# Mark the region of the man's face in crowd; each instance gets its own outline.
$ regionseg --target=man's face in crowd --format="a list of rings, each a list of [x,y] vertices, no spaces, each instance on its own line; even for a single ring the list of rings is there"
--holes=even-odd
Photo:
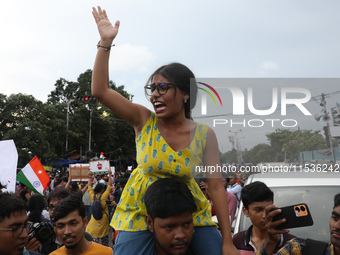
[[[49,208],[49,215],[51,219],[52,217],[52,215],[55,207],[60,200],[61,199],[55,198],[51,200],[48,206]]]
[[[237,182],[237,178],[231,177],[230,178],[229,185],[231,185],[231,186],[235,184]]]
[[[83,219],[79,214],[77,210],[75,211],[70,213],[65,217],[57,221],[54,229],[58,240],[61,240],[67,249],[76,249],[84,237],[84,232],[88,221],[87,216]]]
[[[226,190],[227,188],[228,187],[230,182],[230,178],[225,178],[224,181],[224,186]]]
[[[338,206],[334,208],[331,216],[329,224],[330,226],[331,239],[331,243],[333,244],[335,249],[339,252],[340,252],[340,206]]]
[[[150,216],[147,216],[147,220],[149,227],[150,231],[153,232],[156,243],[156,247],[157,255],[181,255],[185,254],[189,246],[194,230],[192,212],[184,212],[164,219],[156,217],[153,221]]]
[[[17,229],[16,231],[6,230],[0,230],[0,255],[22,255],[24,250],[25,244],[27,240],[28,236],[27,230],[22,228],[27,222],[28,218],[25,211],[20,212],[14,212],[10,214],[10,218],[5,218],[0,224],[0,228],[6,228]]]
[[[266,216],[265,211],[265,207],[273,204],[273,201],[263,201],[261,202],[255,202],[251,203],[248,207],[248,211],[244,206],[242,209],[246,217],[249,217],[253,225],[262,230],[265,230],[265,224],[264,224]]]

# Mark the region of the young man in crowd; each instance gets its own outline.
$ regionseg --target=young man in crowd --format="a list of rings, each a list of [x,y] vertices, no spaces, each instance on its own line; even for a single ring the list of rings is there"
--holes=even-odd
[[[231,193],[229,193],[226,189],[226,191],[228,202],[228,208],[230,218],[230,222],[231,224],[234,220],[237,209],[237,200],[235,195]],[[201,181],[200,184],[201,189],[204,194],[210,203],[212,208],[212,216],[216,215],[215,214],[214,206],[211,200],[211,196],[209,190],[207,182],[203,181]],[[227,189],[227,187],[229,182],[229,178],[226,178],[222,180],[225,184],[225,188]]]
[[[236,196],[239,206],[239,204],[241,197],[241,193],[242,187],[241,185],[237,183],[238,178],[236,174],[234,173],[228,173],[229,181],[227,189],[228,192],[234,194]]]
[[[334,204],[329,223],[331,239],[330,237],[330,243],[324,245],[324,248],[320,248],[323,246],[321,242],[311,242],[311,239],[296,238],[290,241],[275,254],[280,255],[284,255],[288,254],[297,255],[311,254],[316,255],[340,255],[340,193],[334,196]],[[277,206],[271,205],[266,208],[267,217],[266,218],[266,227],[269,234],[265,242],[261,248],[256,254],[261,255],[272,254],[279,241],[279,236],[283,233],[287,233],[289,230],[276,230],[275,228],[286,221],[284,219],[273,222],[272,220],[274,216],[280,214],[282,210],[278,210],[270,211]]]
[[[39,251],[42,255],[47,255],[59,248],[63,245],[62,240],[58,240],[55,234],[54,234],[49,238],[45,241],[46,242],[40,243],[34,238],[28,243],[26,247],[30,249],[35,251]],[[50,193],[49,194],[47,198],[47,202],[50,220],[52,216],[54,211],[55,206],[63,199],[71,195],[71,190],[69,189],[63,188],[59,188],[54,190]],[[85,233],[87,240],[91,241],[94,239],[87,233]],[[52,222],[50,222],[51,227],[53,226]]]
[[[52,217],[53,221],[55,225],[54,229],[58,239],[63,241],[64,245],[58,249],[51,253],[51,255],[76,255],[80,254],[85,255],[93,255],[97,254],[106,255],[112,255],[113,253],[112,248],[101,245],[94,242],[88,241],[85,237],[85,229],[87,225],[88,221],[87,217],[85,215],[85,205],[76,195],[72,195],[62,200],[55,206]]]
[[[9,193],[5,192],[5,193],[0,194],[0,255],[29,255],[40,254],[35,252],[26,250],[25,245],[28,239],[29,231],[28,217],[26,213],[27,209],[26,203],[20,198],[14,194]]]
[[[193,213],[196,209],[196,205],[193,196],[185,183],[181,181],[171,178],[165,178],[157,181],[150,185],[145,194],[145,203],[148,215],[146,217],[148,227],[154,237],[155,243],[155,252],[151,254],[162,255],[186,255],[193,254],[189,247],[192,237],[194,229],[193,220]]]
[[[246,255],[255,254],[260,248],[265,241],[268,235],[264,222],[266,217],[266,213],[265,208],[269,205],[273,205],[273,200],[274,194],[265,184],[261,182],[254,182],[246,185],[242,188],[241,197],[243,205],[242,210],[245,216],[251,220],[252,224],[247,230],[238,233],[233,236],[233,242],[235,246],[239,251],[241,255]],[[280,235],[280,241],[274,251],[276,251],[284,245],[288,241],[295,237],[295,236],[294,236],[287,233]]]

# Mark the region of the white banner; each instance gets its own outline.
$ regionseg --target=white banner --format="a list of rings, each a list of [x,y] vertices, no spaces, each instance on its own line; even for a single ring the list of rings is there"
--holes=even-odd
[[[3,192],[7,191],[11,192],[15,192],[17,170],[18,154],[13,140],[3,140],[5,141],[0,141],[0,160],[1,164],[0,179],[2,185],[8,187],[2,190]]]

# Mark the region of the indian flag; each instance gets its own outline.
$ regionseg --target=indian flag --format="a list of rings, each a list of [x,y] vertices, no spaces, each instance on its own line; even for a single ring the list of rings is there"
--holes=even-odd
[[[35,156],[17,175],[17,180],[19,181],[31,189],[34,193],[38,193],[43,194],[44,189],[46,189],[50,180],[50,179],[44,168],[39,160],[37,156]]]

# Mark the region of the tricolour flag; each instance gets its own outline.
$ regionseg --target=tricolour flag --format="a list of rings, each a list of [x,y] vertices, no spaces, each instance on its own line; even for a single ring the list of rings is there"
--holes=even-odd
[[[34,193],[38,193],[43,194],[44,189],[46,189],[50,180],[50,179],[44,168],[39,160],[37,156],[35,156],[17,175],[17,180],[19,181],[31,189]]]

